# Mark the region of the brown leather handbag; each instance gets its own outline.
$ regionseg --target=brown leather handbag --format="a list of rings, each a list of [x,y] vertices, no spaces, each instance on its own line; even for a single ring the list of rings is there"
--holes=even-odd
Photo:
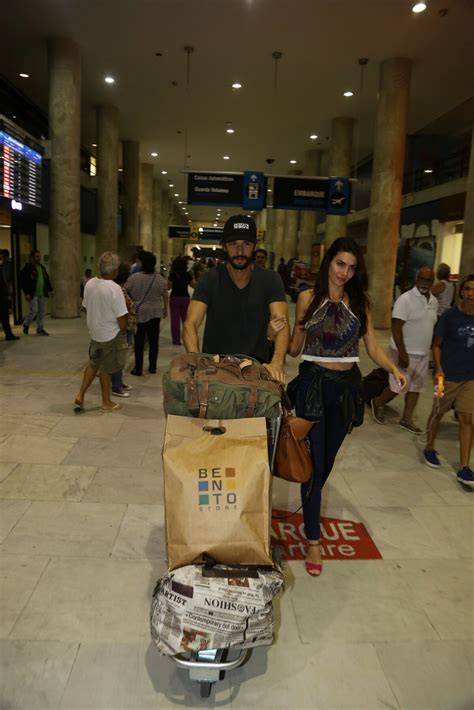
[[[313,465],[307,439],[310,430],[315,423],[286,413],[282,418],[276,450],[273,469],[273,475],[291,482],[302,483],[310,480],[313,472]]]

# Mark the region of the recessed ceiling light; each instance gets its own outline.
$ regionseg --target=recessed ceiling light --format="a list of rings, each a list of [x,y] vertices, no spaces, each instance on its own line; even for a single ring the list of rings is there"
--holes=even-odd
[[[174,193],[175,198],[176,197],[179,197],[179,193]]]
[[[297,161],[293,159],[289,161],[291,165],[292,164],[296,164],[297,162]]]
[[[166,172],[168,171],[165,170],[161,171],[161,173],[162,175],[166,175],[168,173]]]
[[[232,134],[236,132],[235,131],[233,128],[227,128],[226,131],[228,134]]]
[[[223,156],[224,161],[225,160],[229,160],[230,158],[230,156]]]
[[[232,84],[232,88],[234,89],[238,89],[242,88],[242,86],[239,82],[235,82]]]
[[[158,153],[156,152],[151,152],[151,157],[158,157]]]
[[[169,183],[169,187],[172,188],[174,187],[174,184],[173,183]]]
[[[97,147],[97,144],[96,143],[92,143],[92,147]]]
[[[29,74],[25,73],[19,73],[19,76],[22,78],[29,78]]]
[[[319,137],[315,134],[311,134],[313,135],[310,135],[310,139],[313,140],[315,140]]]
[[[104,80],[105,80],[106,83],[111,84],[115,83],[115,79],[114,78],[110,76],[106,76]]]
[[[181,204],[179,205],[183,204],[183,201],[178,201],[178,204]]]
[[[412,8],[412,12],[417,13],[423,12],[427,7],[426,3],[422,2],[417,2]]]
[[[431,169],[426,169],[425,168],[424,173],[429,174],[433,173],[433,170]]]
[[[218,226],[217,223],[213,223],[213,227],[217,227]]]
[[[272,192],[272,189],[268,188],[267,191],[267,192],[271,193],[269,192]]]
[[[352,91],[345,91],[344,94],[345,97],[352,97],[354,95]]]
[[[122,172],[123,170],[123,168],[119,168],[118,171],[118,172]]]

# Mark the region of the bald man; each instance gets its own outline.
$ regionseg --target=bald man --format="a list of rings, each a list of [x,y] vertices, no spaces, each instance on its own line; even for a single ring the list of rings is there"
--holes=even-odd
[[[389,347],[389,355],[391,359],[407,377],[408,384],[406,389],[404,410],[399,425],[404,429],[414,434],[421,434],[422,430],[413,423],[413,415],[420,393],[423,389],[428,371],[430,349],[437,317],[438,301],[430,292],[434,282],[434,273],[431,268],[423,267],[417,271],[415,286],[400,296],[394,303],[392,314],[391,337]],[[400,390],[394,378],[389,375],[389,384],[379,397],[374,398],[371,402],[373,418],[379,424],[385,424],[384,405],[396,397]]]

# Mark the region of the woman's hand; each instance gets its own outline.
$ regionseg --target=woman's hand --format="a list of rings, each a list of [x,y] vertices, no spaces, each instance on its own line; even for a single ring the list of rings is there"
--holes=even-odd
[[[281,330],[287,325],[288,321],[287,317],[284,315],[279,316],[275,316],[271,317],[268,327],[268,338],[273,341],[280,330]]]

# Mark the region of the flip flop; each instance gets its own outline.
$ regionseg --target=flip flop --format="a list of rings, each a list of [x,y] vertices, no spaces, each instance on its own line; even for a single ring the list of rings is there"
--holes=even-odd
[[[103,413],[109,413],[122,408],[122,405],[118,403],[114,403],[114,405],[109,409],[101,407],[100,406],[100,411]]]
[[[73,405],[74,410],[80,411],[84,410],[84,406],[82,401],[82,403],[76,400],[74,400]]]

